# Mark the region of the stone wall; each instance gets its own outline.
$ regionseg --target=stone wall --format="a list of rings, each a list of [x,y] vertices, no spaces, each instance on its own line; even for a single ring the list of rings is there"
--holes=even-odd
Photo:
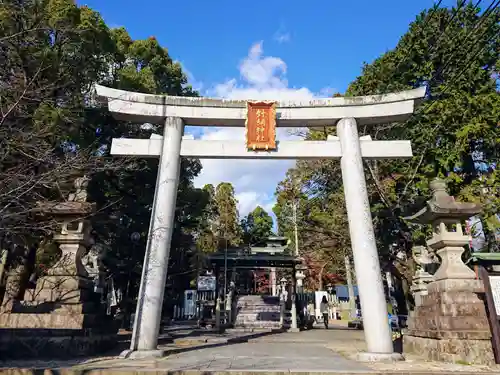
[[[54,359],[71,359],[77,357],[93,355],[106,353],[117,346],[117,335],[95,334],[87,333],[82,331],[68,330],[50,330],[28,329],[24,330],[14,329],[0,329],[0,358],[5,359],[26,359],[31,358]]]

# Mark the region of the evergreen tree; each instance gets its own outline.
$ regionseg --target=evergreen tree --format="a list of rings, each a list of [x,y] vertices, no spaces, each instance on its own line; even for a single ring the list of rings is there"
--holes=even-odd
[[[268,237],[272,235],[273,222],[272,218],[262,207],[258,206],[242,220],[241,223],[243,234],[243,243],[250,245],[261,243],[267,239]]]
[[[20,250],[15,257],[9,256],[10,268],[20,264],[30,276],[36,257],[45,262],[57,257],[57,250],[49,236],[59,228],[57,224],[40,220],[33,215],[36,201],[65,200],[75,178],[85,173],[91,177],[88,200],[97,203],[98,209],[92,221],[97,241],[110,247],[105,260],[116,285],[131,295],[136,295],[144,255],[156,179],[158,160],[115,158],[108,155],[112,137],[148,137],[152,131],[162,135],[163,127],[116,121],[106,109],[93,100],[93,84],[98,83],[116,88],[158,94],[196,96],[179,64],[174,61],[154,37],[143,40],[133,40],[124,28],[109,29],[98,13],[85,6],[77,6],[73,0],[41,1],[30,0],[22,1],[4,0],[0,4],[0,151],[0,249]],[[187,288],[195,273],[197,254],[195,239],[208,199],[207,192],[194,188],[192,181],[202,168],[198,159],[182,159],[169,272],[169,290]]]
[[[238,246],[241,242],[241,229],[239,225],[239,216],[237,208],[237,201],[234,195],[234,189],[231,183],[223,182],[216,187],[215,194],[215,199],[217,210],[217,216],[215,229],[215,233],[219,244],[218,248],[221,249],[228,247]]]
[[[198,249],[204,253],[215,252],[218,248],[218,242],[216,236],[216,228],[218,213],[217,203],[215,200],[215,189],[212,184],[208,184],[203,187],[203,190],[207,197],[208,202],[205,207],[198,231],[197,245]]]
[[[461,200],[481,202],[486,206],[481,217],[490,250],[498,246],[493,237],[500,227],[498,219],[500,192],[497,163],[500,155],[500,96],[498,91],[500,36],[500,9],[493,7],[481,10],[469,2],[461,7],[426,10],[419,14],[395,47],[371,63],[364,64],[362,74],[349,85],[345,96],[370,95],[408,90],[424,85],[428,86],[428,98],[408,121],[360,128],[360,135],[369,135],[375,140],[411,140],[414,156],[412,160],[365,161],[365,171],[378,247],[383,265],[395,261],[405,285],[410,285],[413,268],[411,261],[403,264],[395,260],[390,248],[409,252],[413,244],[422,242],[428,234],[428,229],[409,228],[403,217],[418,210],[429,197],[429,180],[438,176],[446,179],[452,195]],[[305,197],[300,206],[299,226],[301,252],[314,254],[318,242],[323,242],[329,249],[325,253],[342,253],[350,248],[339,160],[318,160],[314,161],[299,161],[290,173],[301,176],[301,188]],[[282,183],[278,190],[276,212],[281,232],[289,212],[284,214],[288,200]],[[311,130],[306,137],[312,140],[321,140],[336,132],[335,126],[319,130]],[[331,242],[317,240],[325,235]],[[290,230],[289,219],[285,230]],[[332,256],[332,262],[341,262]]]

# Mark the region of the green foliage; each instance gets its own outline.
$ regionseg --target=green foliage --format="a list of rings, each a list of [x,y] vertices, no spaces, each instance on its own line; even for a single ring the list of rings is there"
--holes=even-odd
[[[5,0],[0,3],[0,180],[0,248],[26,247],[28,258],[50,264],[54,254],[53,243],[47,240],[58,223],[43,221],[31,215],[37,201],[66,199],[74,178],[85,173],[92,177],[89,189],[89,201],[97,202],[98,212],[92,219],[96,240],[111,248],[105,261],[116,284],[130,295],[136,295],[146,245],[157,172],[158,160],[151,160],[111,158],[109,154],[111,139],[115,137],[149,137],[151,132],[162,133],[162,127],[144,128],[139,124],[118,121],[112,118],[106,108],[94,104],[92,88],[95,82],[117,88],[155,94],[180,95],[197,95],[187,83],[186,75],[155,38],[134,41],[124,28],[110,30],[98,13],[85,6],[78,7],[73,0],[30,0],[24,1]],[[174,290],[187,288],[199,264],[199,254],[195,245],[209,199],[207,192],[193,187],[192,180],[201,170],[199,159],[182,160],[171,255],[168,285]],[[131,241],[131,235],[136,232],[140,234],[139,241]]]
[[[277,202],[273,209],[278,221],[280,234],[292,239],[290,247],[295,248],[295,224],[297,227],[299,255],[304,258],[308,269],[307,277],[305,281],[308,288],[313,289],[323,288],[324,282],[328,281],[330,275],[338,275],[342,277],[345,273],[343,261],[345,254],[350,254],[350,246],[349,233],[341,185],[337,185],[335,190],[331,191],[318,179],[313,178],[319,175],[315,166],[324,161],[302,161],[297,163],[296,167],[288,171],[286,179],[279,184],[276,193]]]
[[[270,236],[272,235],[273,222],[272,218],[262,207],[258,206],[241,221],[241,225],[243,232],[243,242],[248,245],[258,244],[266,240]]]
[[[239,216],[237,209],[237,201],[234,195],[234,187],[229,183],[221,183],[215,188],[210,184],[204,186],[203,191],[206,197],[206,200],[197,232],[198,236],[196,242],[198,249],[203,253],[209,253],[225,249],[226,247],[235,247],[241,244],[242,238],[242,231],[238,224]]]
[[[402,37],[396,48],[364,67],[363,72],[348,88],[347,95],[364,95],[413,88],[428,81],[431,98],[421,106],[416,115],[404,124],[384,125],[365,130],[365,134],[369,134],[376,139],[410,139],[415,157],[410,162],[397,160],[370,162],[367,166],[366,173],[369,178],[375,219],[379,236],[388,232],[385,244],[394,239],[406,242],[408,229],[400,217],[416,210],[422,203],[422,197],[429,197],[428,181],[435,176],[446,178],[451,194],[462,200],[474,200],[485,203],[484,222],[487,230],[494,231],[500,227],[491,227],[489,219],[499,211],[499,197],[494,192],[499,190],[496,167],[499,157],[500,96],[497,90],[498,65],[500,45],[499,9],[487,14],[482,20],[480,12],[469,3],[453,17],[454,10],[442,8],[437,10],[432,18],[425,11],[410,26],[409,32]],[[422,233],[416,232],[417,236],[416,240],[422,240]],[[443,33],[443,24],[448,26]]]
[[[12,243],[13,236],[19,236],[15,242],[30,243],[29,237],[42,235],[45,230],[50,228],[49,223],[35,221],[31,212],[37,200],[60,199],[65,196],[76,171],[87,168],[94,169],[99,167],[100,160],[89,160],[94,149],[81,147],[78,154],[67,152],[67,142],[77,135],[83,120],[90,88],[100,74],[104,73],[106,65],[102,57],[111,53],[109,31],[99,14],[86,7],[79,8],[71,1],[20,1],[5,0],[0,5],[0,116],[0,242]]]
[[[218,240],[218,248],[233,247],[240,245],[242,233],[239,224],[239,216],[237,208],[237,201],[234,195],[234,188],[231,183],[223,182],[216,186],[214,198],[217,209],[217,216],[215,226],[215,234]]]
[[[218,213],[217,204],[215,200],[215,190],[213,185],[208,184],[203,187],[203,191],[205,195],[207,202],[204,207],[198,230],[198,236],[196,242],[197,248],[204,253],[215,252],[218,248],[218,241],[216,235],[216,230],[215,226]]]
[[[482,13],[469,2],[453,16],[456,9],[438,8],[435,12],[423,11],[410,26],[395,48],[385,53],[370,64],[364,64],[362,74],[349,85],[345,96],[370,95],[408,90],[427,84],[430,96],[408,121],[360,128],[360,135],[369,135],[376,140],[411,139],[414,156],[413,160],[391,160],[365,161],[365,172],[379,252],[384,261],[391,261],[390,245],[397,244],[397,249],[409,251],[412,245],[425,240],[429,228],[409,228],[403,217],[420,209],[429,195],[429,181],[436,176],[444,177],[448,182],[450,193],[460,200],[482,202],[485,208],[481,217],[490,249],[495,246],[494,234],[499,230],[500,224],[497,216],[500,204],[498,170],[500,135],[500,96],[498,90],[500,37],[499,8],[481,17]],[[280,232],[290,235],[292,223],[289,210],[290,175],[300,176],[298,185],[302,195],[298,217],[300,252],[326,261],[325,254],[338,254],[349,251],[349,234],[346,220],[339,161],[299,161],[277,190],[277,206],[273,209],[278,218]],[[335,133],[335,127],[309,131],[307,138],[319,140]],[[339,270],[341,260],[332,256],[328,267]]]
[[[115,275],[118,284],[128,283],[131,275],[135,275],[133,287],[137,288],[148,235],[148,231],[157,175],[158,160],[125,159],[118,168],[101,172],[94,175],[91,188],[91,200],[95,201],[101,209],[92,222],[102,241],[113,246],[114,250],[107,263]],[[156,94],[180,95],[180,96],[193,94],[190,88],[186,86],[186,77],[178,64],[173,62],[166,49],[161,47],[155,38],[133,41],[124,28],[111,30],[111,38],[114,43],[114,54],[107,57],[112,74],[101,79],[103,84],[121,89]],[[194,188],[192,182],[201,170],[201,163],[195,159],[182,159],[177,199],[176,217],[169,263],[169,274],[167,283],[174,294],[188,288],[200,265],[200,257],[196,243],[199,238],[206,206],[210,200],[206,191]],[[100,145],[108,146],[113,137],[148,137],[152,132],[161,134],[164,130],[155,124],[151,129],[142,127],[138,124],[127,123],[114,120],[109,114],[94,111],[89,114],[89,122],[96,123],[92,130],[98,128]],[[135,231],[141,235],[139,242],[131,244],[130,237]],[[90,133],[86,128],[83,133],[83,138],[95,139],[95,132]],[[99,124],[107,124],[101,128]],[[137,291],[132,289],[130,293]]]

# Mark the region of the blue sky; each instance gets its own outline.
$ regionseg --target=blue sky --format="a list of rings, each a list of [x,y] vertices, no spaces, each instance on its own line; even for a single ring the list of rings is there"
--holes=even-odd
[[[239,1],[217,0],[212,1],[192,0],[179,1],[147,0],[140,2],[128,0],[88,0],[79,2],[99,11],[110,26],[125,26],[135,40],[155,35],[162,45],[168,48],[172,57],[181,61],[194,75],[196,79],[208,85],[218,83],[237,74],[237,64],[247,53],[250,46],[257,41],[264,41],[266,55],[277,56],[286,61],[288,68],[287,75],[291,86],[306,87],[315,92],[329,86],[343,91],[352,79],[358,75],[363,61],[369,62],[387,50],[393,48],[410,23],[421,10],[432,6],[433,0],[332,1],[318,0],[312,2],[273,0]],[[453,5],[455,1],[445,0],[442,4]]]
[[[433,0],[381,0],[337,1],[257,0],[253,1],[201,0],[170,1],[146,0],[140,2],[128,0],[89,0],[78,2],[99,11],[111,27],[124,26],[135,40],[155,36],[163,46],[168,48],[172,59],[182,62],[192,84],[204,95],[243,99],[307,99],[344,91],[350,82],[360,74],[363,62],[370,62],[395,46],[420,11],[433,5]],[[241,216],[258,205],[270,210],[274,202],[273,194],[278,182],[284,178],[286,170],[295,163],[288,161],[255,161],[205,160],[203,172],[194,183],[199,186],[208,183],[231,182],[235,186]],[[209,129],[196,130],[196,136],[206,139],[243,139],[242,129]],[[295,137],[284,130],[277,133],[281,139]],[[450,6],[457,3],[453,0],[443,0],[442,5]]]

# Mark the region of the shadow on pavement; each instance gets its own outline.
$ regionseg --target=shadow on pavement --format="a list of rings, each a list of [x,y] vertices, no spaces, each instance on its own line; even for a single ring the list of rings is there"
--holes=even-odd
[[[166,355],[174,354],[207,348],[211,348],[243,343],[262,337],[283,333],[283,330],[275,330],[260,332],[242,332],[238,334],[224,332],[220,333],[214,331],[196,328],[188,329],[186,327],[170,328],[166,327],[158,340],[158,347],[166,351]],[[104,354],[104,356],[118,356],[121,352],[130,348],[131,333],[121,335],[118,345],[110,351]]]

